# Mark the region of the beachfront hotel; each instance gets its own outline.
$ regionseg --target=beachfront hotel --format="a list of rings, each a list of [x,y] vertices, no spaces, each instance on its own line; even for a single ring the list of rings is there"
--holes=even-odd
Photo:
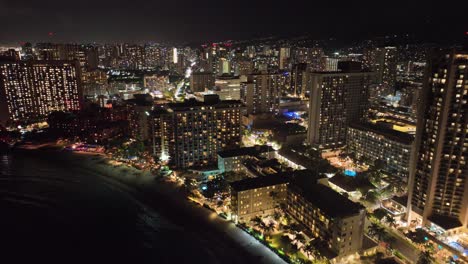
[[[55,111],[67,111],[80,110],[82,107],[82,89],[80,81],[80,68],[78,62],[66,61],[16,61],[4,60],[0,62],[0,124],[4,125],[8,123],[27,123],[40,121],[44,121],[49,113]]]
[[[287,212],[303,225],[307,228],[309,235],[324,241],[324,246],[321,250],[331,258],[347,256],[355,253],[361,250],[363,243],[365,218],[366,214],[365,208],[343,196],[326,186],[319,183],[306,185],[293,180],[288,186],[287,203]]]
[[[247,222],[251,219],[257,216],[265,216],[273,213],[280,203],[286,202],[287,192],[287,186],[290,178],[282,174],[277,174],[254,178],[249,178],[231,183],[231,203],[232,219],[236,222]]]
[[[347,127],[350,123],[359,122],[365,120],[368,107],[369,89],[368,89],[373,73],[361,70],[361,64],[357,62],[339,62],[339,71],[312,72],[310,75],[310,87],[309,120],[307,136],[308,143],[321,149],[331,149],[344,146],[346,142],[346,137]]]
[[[417,124],[416,147],[414,152],[415,166],[412,170],[410,176],[408,211],[408,223],[426,227],[438,233],[458,233],[466,229],[468,222],[468,168],[466,164],[468,156],[468,117],[467,113],[468,105],[468,87],[467,83],[468,69],[468,51],[455,50],[435,51],[429,59],[423,89],[423,95],[418,110],[419,115]]]
[[[204,102],[197,101],[193,99],[180,103],[172,103],[168,104],[166,109],[158,109],[158,113],[154,115],[154,121],[155,127],[151,126],[150,130],[154,137],[154,147],[158,149],[161,157],[169,160],[169,163],[178,168],[195,168],[205,166],[217,166],[218,152],[225,150],[239,148],[241,140],[241,114],[244,107],[240,101],[232,100],[221,101],[217,95],[205,95]]]

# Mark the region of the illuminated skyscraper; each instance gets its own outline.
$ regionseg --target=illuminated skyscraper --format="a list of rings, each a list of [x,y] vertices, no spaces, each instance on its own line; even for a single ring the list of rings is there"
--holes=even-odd
[[[281,49],[280,47],[279,62],[279,69],[287,69],[289,66],[291,54],[291,49],[287,47],[282,47]]]
[[[308,73],[307,75],[308,65],[305,63],[300,63],[298,64],[294,64],[292,67],[291,73],[290,92],[294,95],[304,97],[308,92],[306,86],[307,88],[307,81]]]
[[[347,125],[352,122],[359,122],[365,118],[368,107],[368,87],[373,73],[360,71],[360,63],[354,62],[342,62],[339,67],[343,71],[319,72],[314,72],[310,74],[310,91],[308,142],[321,148],[336,148],[344,145],[346,141]]]
[[[277,113],[279,108],[279,104],[281,92],[281,88],[282,78],[281,74],[273,73],[255,73],[247,76],[247,82],[242,84],[241,93],[241,98],[244,103],[247,107],[247,114],[270,113]]]
[[[79,63],[83,71],[86,70],[93,70],[97,68],[98,62],[98,52],[96,48],[92,46],[83,45],[77,44],[69,44],[47,43],[37,43],[35,49],[36,53],[36,57],[40,60],[65,60],[70,61],[75,60],[79,61]]]
[[[421,99],[418,110],[419,115],[417,125],[416,148],[414,153],[415,165],[411,172],[409,190],[410,190],[408,207],[410,223],[442,229],[446,231],[454,231],[461,228],[466,228],[468,221],[468,168],[466,164],[468,159],[468,86],[467,82],[468,72],[468,51],[450,50],[448,51],[437,51],[429,57]]]
[[[193,92],[204,92],[208,90],[213,88],[215,84],[215,78],[212,72],[196,72],[191,74],[190,79],[190,87]]]
[[[375,79],[378,84],[385,84],[393,88],[395,84],[396,80],[397,62],[397,47],[386,46],[388,47],[375,48],[366,50],[364,56],[364,67],[367,68],[376,73]]]
[[[82,90],[80,78],[80,68],[77,62],[63,61],[0,61],[0,123],[5,124],[9,122],[25,123],[30,122],[44,120],[48,114],[54,111],[59,111],[80,110],[82,103]]]
[[[217,153],[223,150],[239,148],[241,139],[241,113],[243,109],[243,104],[239,101],[232,100],[226,101],[220,101],[218,95],[206,95],[203,103],[193,99],[180,103],[170,103],[165,111],[158,110],[157,114],[153,113],[155,127],[154,132],[156,153],[160,154],[162,159],[169,159],[170,163],[179,168],[197,167],[217,164]]]

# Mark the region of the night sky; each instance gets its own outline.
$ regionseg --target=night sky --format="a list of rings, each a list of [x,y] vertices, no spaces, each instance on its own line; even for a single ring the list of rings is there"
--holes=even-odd
[[[355,39],[388,34],[412,33],[429,40],[458,39],[466,38],[465,33],[468,29],[466,6],[462,1],[442,1],[435,5],[427,1],[420,3],[402,3],[394,1],[378,1],[374,4],[355,4],[359,1],[347,1],[346,6],[336,1],[293,0],[277,1],[251,0],[247,1],[209,0],[198,1],[194,0],[131,0],[127,1],[115,0],[66,0],[0,0],[0,43],[10,43],[47,41],[56,42],[145,42],[149,41],[166,42],[192,42],[213,41],[229,39],[244,39],[274,35],[288,36],[307,34],[317,39],[332,37],[344,39]],[[328,7],[318,2],[331,3]],[[442,6],[446,3],[450,3],[450,8]]]

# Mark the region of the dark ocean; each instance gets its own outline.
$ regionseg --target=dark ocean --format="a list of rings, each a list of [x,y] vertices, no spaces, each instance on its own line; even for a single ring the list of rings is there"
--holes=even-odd
[[[223,245],[218,241],[210,241],[210,237],[203,237],[203,233],[210,233],[195,225],[174,223],[157,211],[158,205],[164,208],[164,201],[152,201],[150,207],[136,199],[119,185],[111,182],[95,173],[81,170],[78,166],[60,162],[49,153],[39,154],[16,152],[12,154],[0,156],[0,263],[86,263],[239,263],[236,259],[228,256],[237,254],[230,245]],[[213,248],[226,247],[226,258]],[[176,219],[178,212],[172,212],[170,217]]]

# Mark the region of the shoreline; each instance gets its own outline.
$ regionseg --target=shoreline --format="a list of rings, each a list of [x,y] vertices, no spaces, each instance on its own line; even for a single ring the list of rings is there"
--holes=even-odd
[[[55,159],[71,166],[86,173],[91,173],[96,175],[112,185],[128,193],[144,207],[161,212],[162,216],[184,229],[191,226],[195,226],[211,239],[227,246],[236,257],[220,260],[220,263],[286,263],[268,248],[240,229],[233,223],[221,218],[214,212],[188,200],[174,183],[163,181],[156,181],[149,171],[145,172],[124,164],[118,165],[110,165],[111,160],[102,154],[69,152],[53,149],[39,149],[35,150],[23,149],[18,149],[14,150],[30,154],[39,153],[47,153]]]

